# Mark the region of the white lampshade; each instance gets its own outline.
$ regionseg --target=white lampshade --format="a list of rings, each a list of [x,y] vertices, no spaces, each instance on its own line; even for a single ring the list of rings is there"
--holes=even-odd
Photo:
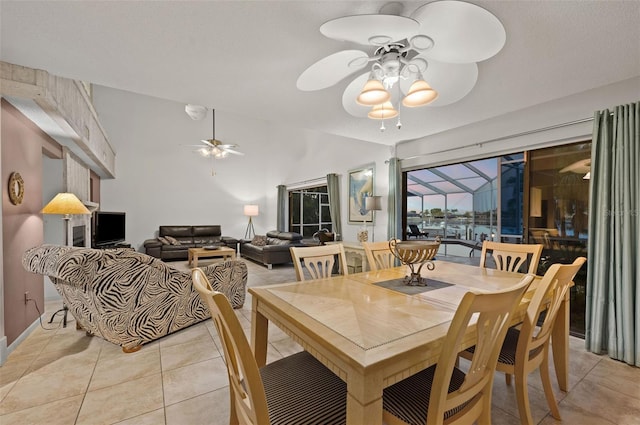
[[[378,210],[382,210],[381,200],[381,196],[369,196],[365,198],[365,209],[368,211]]]
[[[191,119],[196,120],[202,120],[206,115],[207,110],[205,106],[191,104],[187,104],[185,107],[185,112],[189,115]]]
[[[72,193],[59,193],[40,211],[44,214],[58,214],[65,215],[88,214],[92,214],[79,199]]]
[[[438,97],[438,93],[433,89],[423,80],[416,80],[411,86],[407,94],[403,100],[403,105],[407,107],[417,107],[426,105],[432,102]]]
[[[532,187],[530,190],[530,198],[529,203],[530,213],[530,217],[542,217],[542,189],[537,187]]]
[[[356,101],[359,104],[367,106],[372,106],[380,104],[387,102],[391,98],[391,94],[386,90],[383,85],[379,80],[375,79],[370,79],[366,83]]]
[[[258,216],[259,214],[259,206],[257,205],[245,205],[244,208],[244,215],[247,216]]]
[[[393,106],[390,101],[379,105],[374,106],[368,114],[368,117],[372,119],[388,119],[396,117],[399,113]]]

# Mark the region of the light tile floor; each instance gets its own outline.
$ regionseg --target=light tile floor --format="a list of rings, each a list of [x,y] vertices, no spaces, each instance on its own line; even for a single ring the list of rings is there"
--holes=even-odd
[[[37,329],[9,355],[7,362],[0,369],[0,421],[1,425],[24,424],[68,425],[73,424],[171,425],[228,424],[229,401],[226,370],[212,321],[208,320],[144,346],[138,353],[124,354],[120,348],[99,338],[86,336],[84,332],[76,330],[73,320],[65,329],[56,324],[46,325],[54,330]],[[530,374],[529,389],[533,418],[537,424],[640,424],[640,370],[602,356],[586,352],[582,340],[571,337],[570,392],[564,393],[554,386],[564,422],[555,421],[549,414],[538,373]],[[520,424],[513,386],[507,386],[502,375],[495,378],[493,397],[493,424]],[[249,271],[249,287],[296,280],[292,265],[278,266],[271,270],[247,260]],[[269,336],[269,361],[294,353],[301,348],[272,325]],[[251,304],[249,295],[245,307],[236,311],[244,329],[250,334]],[[59,302],[46,305],[46,318],[59,307]],[[170,263],[179,268],[187,267],[183,262]]]

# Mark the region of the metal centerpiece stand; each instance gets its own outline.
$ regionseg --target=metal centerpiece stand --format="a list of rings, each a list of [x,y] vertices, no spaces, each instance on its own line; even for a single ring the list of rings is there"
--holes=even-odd
[[[436,267],[432,260],[437,253],[441,242],[439,236],[433,241],[401,241],[393,240],[389,241],[389,248],[392,254],[403,264],[408,266],[410,270],[410,275],[405,276],[404,283],[410,286],[427,286],[426,278],[421,277],[420,273],[423,266],[426,266],[428,270],[432,270]]]

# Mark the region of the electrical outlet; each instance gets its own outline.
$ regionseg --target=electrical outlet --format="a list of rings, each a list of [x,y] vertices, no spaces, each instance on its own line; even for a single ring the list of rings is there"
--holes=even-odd
[[[30,299],[29,297],[29,293],[27,290],[24,294],[24,299],[25,305],[27,304]]]

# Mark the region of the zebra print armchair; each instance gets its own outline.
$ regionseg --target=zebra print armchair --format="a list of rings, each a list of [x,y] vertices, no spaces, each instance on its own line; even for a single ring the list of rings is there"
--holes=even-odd
[[[122,347],[125,352],[137,351],[144,344],[209,318],[210,312],[193,287],[190,273],[178,270],[153,257],[127,249],[102,250],[46,244],[26,250],[22,260],[23,266],[27,271],[49,276],[78,325],[90,333]],[[224,293],[234,308],[240,308],[244,303],[246,293],[247,269],[245,262],[233,260],[215,264],[202,268],[216,291]]]

